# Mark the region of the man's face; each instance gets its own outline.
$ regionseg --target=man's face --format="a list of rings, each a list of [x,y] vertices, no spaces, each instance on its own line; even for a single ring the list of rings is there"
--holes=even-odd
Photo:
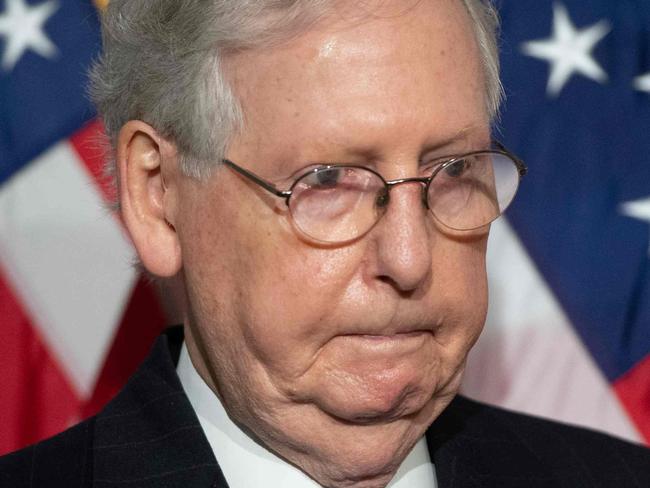
[[[233,419],[274,450],[325,485],[383,486],[388,481],[405,455],[456,393],[467,353],[480,332],[486,311],[485,232],[465,236],[444,231],[422,205],[420,184],[406,184],[393,188],[387,214],[366,236],[345,245],[321,246],[307,240],[293,229],[285,203],[223,166],[206,183],[183,177],[178,184],[178,206],[174,223],[181,245],[188,309],[186,320],[187,342],[197,369],[219,395]],[[387,179],[421,176],[420,167],[433,159],[488,147],[489,137],[483,79],[470,21],[460,0],[430,0],[405,9],[405,2],[388,2],[360,20],[356,11],[334,14],[309,31],[275,47],[244,52],[229,58],[225,64],[245,113],[245,128],[232,142],[226,157],[286,189],[304,167],[334,161],[373,167]]]

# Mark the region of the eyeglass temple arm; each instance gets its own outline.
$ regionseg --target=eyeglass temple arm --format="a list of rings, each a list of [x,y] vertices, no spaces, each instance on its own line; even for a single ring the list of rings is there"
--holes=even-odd
[[[528,170],[524,162],[510,151],[498,140],[493,140],[494,144],[499,151],[503,152],[509,156],[515,163],[520,176],[521,177],[525,176]]]
[[[227,159],[222,159],[222,163],[228,166],[243,176],[249,179],[257,184],[266,190],[275,195],[282,198],[287,198],[291,195],[291,191],[282,191],[276,188],[274,185],[251,172],[237,165],[231,161]]]

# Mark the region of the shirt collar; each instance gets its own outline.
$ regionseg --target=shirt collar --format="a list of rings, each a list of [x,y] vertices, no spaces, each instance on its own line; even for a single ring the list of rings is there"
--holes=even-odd
[[[320,488],[320,485],[296,468],[253,440],[230,419],[219,399],[198,374],[191,361],[185,344],[183,344],[177,368],[179,378],[224,475],[231,488],[266,486],[281,486],[287,488]],[[403,462],[388,488],[437,488],[434,465],[431,463],[426,441],[423,436],[417,443],[411,452]]]

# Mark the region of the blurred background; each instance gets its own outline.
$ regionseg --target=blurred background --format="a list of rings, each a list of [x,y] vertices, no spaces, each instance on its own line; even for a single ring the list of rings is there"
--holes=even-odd
[[[600,430],[637,442],[650,444],[650,3],[645,0],[498,0],[502,19],[502,77],[507,97],[495,135],[530,167],[508,216],[494,224],[489,244],[490,308],[486,330],[470,356],[463,394],[495,404]],[[87,68],[100,49],[98,13],[105,2],[85,0],[0,0],[0,455],[56,433],[96,411],[117,392],[147,352],[156,335],[176,315],[170,305],[133,267],[135,254],[118,217],[107,206],[115,194],[102,169],[101,126],[85,92]]]

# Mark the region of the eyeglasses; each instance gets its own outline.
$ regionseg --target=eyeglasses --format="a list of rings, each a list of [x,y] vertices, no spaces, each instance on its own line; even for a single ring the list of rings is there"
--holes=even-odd
[[[376,171],[367,167],[343,164],[329,164],[310,169],[296,178],[288,190],[281,190],[271,183],[227,159],[221,160],[224,164],[276,196],[284,199],[289,210],[294,226],[308,238],[325,243],[344,243],[355,239],[365,234],[376,224],[386,211],[390,200],[390,190],[400,184],[417,183],[422,185],[422,203],[440,224],[457,231],[469,231],[478,229],[492,222],[504,212],[513,200],[519,185],[520,179],[527,171],[526,164],[496,142],[496,149],[472,152],[462,155],[437,160],[427,166],[431,172],[430,176],[386,180]]]

